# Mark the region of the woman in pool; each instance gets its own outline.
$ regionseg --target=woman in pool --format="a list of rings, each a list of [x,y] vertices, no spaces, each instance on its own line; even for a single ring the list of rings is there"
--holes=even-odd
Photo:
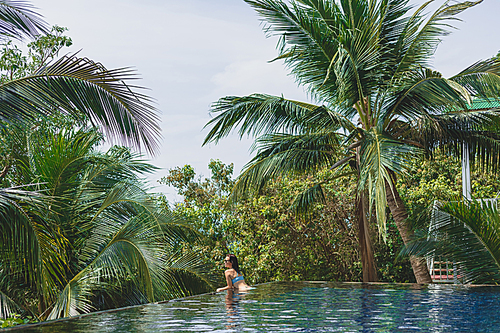
[[[238,289],[239,290],[246,290],[250,288],[245,282],[243,276],[240,272],[237,259],[234,254],[228,254],[224,261],[225,266],[227,269],[225,272],[225,277],[227,282],[227,286],[222,288],[218,288],[217,291],[218,292],[226,290]]]

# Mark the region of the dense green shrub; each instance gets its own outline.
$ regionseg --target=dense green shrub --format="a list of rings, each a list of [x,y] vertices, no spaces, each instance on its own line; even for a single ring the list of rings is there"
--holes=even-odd
[[[453,200],[462,195],[462,184],[461,161],[454,157],[443,154],[435,154],[432,159],[424,160],[419,163],[415,163],[412,169],[408,174],[398,180],[398,189],[401,196],[407,206],[410,215],[417,215],[421,209],[431,207],[435,200],[442,201],[446,201]],[[496,174],[487,172],[478,168],[471,170],[472,199],[489,198],[495,198],[498,194],[500,190],[500,180]]]
[[[233,166],[217,161],[210,161],[211,177],[203,179],[196,174],[194,169],[188,165],[171,170],[160,182],[175,187],[184,198],[183,202],[176,203],[173,209],[176,214],[193,222],[204,237],[194,248],[212,262],[212,273],[219,276],[219,284],[224,284],[222,272],[222,260],[227,252],[235,253],[239,258],[246,277],[250,283],[258,283],[281,280],[309,280],[360,281],[362,272],[357,243],[357,230],[354,217],[355,179],[346,178],[333,180],[323,186],[326,203],[316,203],[308,217],[298,217],[291,208],[295,196],[312,183],[312,178],[280,179],[274,180],[257,195],[256,194],[229,206],[228,199],[234,181],[232,177]],[[400,177],[397,186],[410,215],[408,223],[415,222],[422,210],[430,206],[436,200],[447,201],[461,194],[461,162],[455,158],[437,153],[432,159],[417,162],[409,173]],[[408,258],[397,258],[403,243],[392,218],[388,213],[388,237],[386,243],[379,237],[375,222],[371,223],[375,256],[379,281],[390,282],[416,282]],[[495,197],[500,188],[500,182],[496,176],[479,170],[472,171],[472,196],[476,198]],[[325,179],[330,172],[326,171],[315,175],[316,179]],[[424,220],[423,229],[428,226]]]
[[[233,248],[241,257],[248,275],[252,282],[257,283],[278,280],[330,280],[353,281],[359,280],[361,276],[361,267],[357,246],[357,231],[354,224],[353,206],[354,186],[345,179],[333,182],[325,189],[327,200],[325,204],[316,204],[307,217],[300,217],[294,214],[290,207],[296,195],[308,185],[308,181],[301,179],[282,179],[272,183],[258,196],[240,203],[237,208],[238,224],[233,233],[236,240]]]
[[[222,270],[222,260],[227,252],[235,253],[240,259],[242,268],[249,282],[254,283],[282,280],[307,280],[360,281],[362,272],[357,243],[357,231],[354,214],[355,181],[349,178],[337,179],[328,183],[324,187],[326,202],[315,204],[310,214],[306,217],[299,217],[292,211],[291,206],[296,195],[310,185],[313,180],[304,178],[275,180],[265,187],[259,195],[252,196],[232,205],[227,204],[232,184],[232,165],[225,165],[219,161],[210,161],[211,177],[203,179],[188,165],[171,169],[161,182],[176,188],[184,200],[175,204],[173,211],[183,218],[190,218],[205,238],[193,247],[212,262],[213,273],[219,275],[219,284],[224,284]],[[396,256],[403,244],[393,222],[389,221],[389,236],[385,244],[377,235],[377,229],[374,222],[372,231],[380,281],[392,282],[413,282],[414,278],[409,263],[405,260],[395,262]],[[320,178],[328,177],[328,171],[316,175]]]

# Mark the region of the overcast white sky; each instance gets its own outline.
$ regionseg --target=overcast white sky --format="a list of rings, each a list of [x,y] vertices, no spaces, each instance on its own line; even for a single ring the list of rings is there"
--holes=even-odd
[[[308,100],[305,94],[287,74],[280,62],[267,63],[277,55],[275,39],[267,39],[262,31],[258,17],[250,7],[241,0],[92,0],[80,1],[68,0],[31,0],[49,24],[67,27],[73,42],[70,52],[81,50],[80,55],[102,63],[108,68],[131,66],[135,67],[142,78],[139,84],[150,89],[149,93],[157,102],[157,107],[161,110],[163,139],[161,151],[152,163],[164,169],[151,177],[152,185],[165,174],[169,168],[190,164],[201,174],[209,176],[207,165],[212,157],[227,163],[234,163],[236,176],[249,158],[250,139],[240,141],[236,136],[227,138],[217,145],[200,147],[207,132],[201,129],[210,118],[208,111],[211,103],[226,95],[246,95],[257,92],[274,94],[300,100]],[[476,61],[494,56],[500,49],[500,0],[483,0],[485,2],[459,15],[465,22],[456,24],[460,29],[444,40],[436,54],[434,67],[446,75],[452,75]],[[161,186],[156,189],[165,193],[170,200],[178,199],[173,189]],[[423,0],[414,0],[413,3],[423,3]],[[437,5],[445,2],[438,0]]]

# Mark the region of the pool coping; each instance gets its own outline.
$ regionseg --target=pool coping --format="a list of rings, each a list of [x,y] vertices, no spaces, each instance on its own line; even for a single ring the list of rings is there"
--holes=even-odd
[[[129,309],[142,307],[150,305],[163,304],[180,301],[196,297],[208,295],[215,295],[219,293],[213,291],[210,292],[172,299],[129,306],[91,312],[75,316],[67,317],[51,320],[42,321],[37,323],[31,323],[13,326],[13,327],[0,328],[0,332],[5,332],[24,329],[28,327],[35,327],[45,325],[51,323],[55,323],[65,321],[74,320],[89,316],[116,312]],[[374,285],[411,285],[422,289],[430,286],[443,285],[453,285],[467,288],[486,287],[500,287],[500,285],[486,284],[461,284],[441,283],[425,284],[409,283],[387,282],[352,282],[330,281],[273,281],[253,285],[256,286],[260,286],[273,283],[300,282],[314,284],[337,283],[341,284]]]

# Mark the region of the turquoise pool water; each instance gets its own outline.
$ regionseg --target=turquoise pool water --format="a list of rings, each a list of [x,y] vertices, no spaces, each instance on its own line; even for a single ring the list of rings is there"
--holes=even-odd
[[[448,285],[433,285],[421,287],[415,285],[381,284],[370,285],[341,283],[324,283],[296,282],[292,283],[273,283],[260,285],[246,294],[225,293],[202,295],[161,304],[151,304],[110,312],[106,312],[35,326],[22,327],[23,332],[80,332],[84,333],[109,332],[500,332],[500,287],[464,287]]]

